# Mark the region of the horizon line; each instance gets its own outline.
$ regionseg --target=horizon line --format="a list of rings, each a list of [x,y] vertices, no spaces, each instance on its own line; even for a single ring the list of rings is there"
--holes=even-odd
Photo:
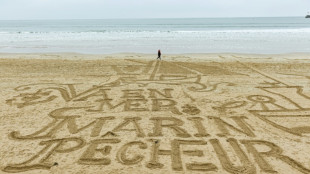
[[[176,17],[158,18],[154,17],[146,18],[68,18],[60,19],[54,18],[38,19],[40,18],[34,19],[0,19],[0,21],[28,21],[45,20],[130,20],[137,19],[135,20],[144,19],[206,19],[231,18],[279,18],[296,17],[305,17],[303,16],[248,16],[246,17]]]

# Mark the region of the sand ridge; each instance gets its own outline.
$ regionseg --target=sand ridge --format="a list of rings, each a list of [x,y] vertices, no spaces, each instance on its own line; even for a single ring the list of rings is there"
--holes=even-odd
[[[0,170],[5,173],[135,173],[172,173],[176,172],[193,173],[310,173],[310,125],[310,76],[309,72],[310,62],[306,59],[308,55],[286,55],[255,55],[227,54],[165,55],[162,61],[151,59],[152,55],[135,54],[99,55],[101,59],[91,60],[95,55],[61,54],[39,55],[16,55],[2,54],[2,58],[10,56],[18,59],[0,59],[1,92],[0,129],[1,133],[0,150]],[[91,59],[85,60],[72,60],[84,56]],[[48,59],[56,55],[61,57],[54,59]],[[42,59],[30,59],[31,56],[37,57]]]

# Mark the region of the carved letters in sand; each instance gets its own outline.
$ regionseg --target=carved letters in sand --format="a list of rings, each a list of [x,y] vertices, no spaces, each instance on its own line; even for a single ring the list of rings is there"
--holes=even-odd
[[[303,86],[273,71],[269,74],[242,62],[234,62],[235,68],[227,63],[195,63],[160,61],[124,60],[117,63],[109,63],[102,65],[109,73],[98,75],[82,75],[82,80],[60,83],[57,78],[47,83],[37,80],[4,90],[11,91],[1,99],[8,109],[1,111],[2,125],[6,132],[1,143],[1,171],[7,173],[27,172],[32,173],[46,172],[67,173],[139,173],[171,173],[175,172],[196,173],[292,173],[310,173],[310,156],[305,154],[310,154],[310,93],[305,91]]]

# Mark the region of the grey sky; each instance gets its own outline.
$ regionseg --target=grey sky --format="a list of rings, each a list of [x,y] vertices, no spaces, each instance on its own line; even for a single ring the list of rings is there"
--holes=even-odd
[[[13,19],[90,19],[113,18],[165,18],[188,17],[253,17],[258,16],[262,17],[267,16],[304,16],[310,9],[310,0],[0,0],[0,20]]]

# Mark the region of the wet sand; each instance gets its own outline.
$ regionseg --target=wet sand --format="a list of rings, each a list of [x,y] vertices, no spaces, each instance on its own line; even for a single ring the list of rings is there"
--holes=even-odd
[[[310,173],[310,97],[310,54],[257,55],[243,54],[200,54],[164,55],[161,61],[156,61],[156,55],[128,53],[109,55],[88,55],[68,53],[51,54],[0,54],[0,173],[164,173],[269,173],[273,172],[284,173]]]

